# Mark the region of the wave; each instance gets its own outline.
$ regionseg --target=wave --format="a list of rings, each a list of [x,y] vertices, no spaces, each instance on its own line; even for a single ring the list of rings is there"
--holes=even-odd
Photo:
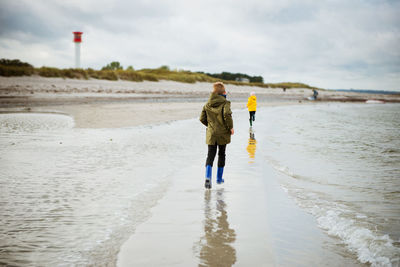
[[[267,160],[273,168],[279,172],[296,179],[308,182],[322,184],[327,185],[331,185],[341,187],[343,187],[343,185],[342,185],[331,183],[326,182],[322,183],[319,181],[309,176],[306,176],[295,173],[288,168],[287,166],[283,166],[273,159],[269,157],[266,157]]]
[[[400,262],[400,249],[393,245],[394,242],[387,234],[381,235],[364,227],[358,225],[356,220],[343,217],[343,213],[337,210],[327,210],[324,208],[315,206],[309,211],[317,218],[318,226],[323,229],[326,230],[329,235],[339,237],[350,251],[356,254],[358,260],[362,263],[369,263],[373,266],[397,266]],[[367,217],[364,215],[357,215],[358,218],[362,218]]]
[[[367,215],[358,213],[348,207],[344,204],[332,201],[324,198],[324,194],[320,194],[317,192],[308,191],[304,189],[295,187],[291,182],[287,184],[282,184],[281,187],[285,192],[292,196],[297,204],[315,217],[319,227],[327,232],[331,236],[339,237],[348,250],[356,255],[358,260],[362,263],[368,263],[372,266],[398,266],[400,263],[400,248],[394,246],[394,241],[386,234],[381,234],[376,230],[369,230],[377,226],[366,223],[368,219]],[[319,183],[310,177],[300,175],[293,172],[288,167],[279,165],[279,163],[269,158],[268,160],[274,169],[290,177],[307,182],[312,182]]]

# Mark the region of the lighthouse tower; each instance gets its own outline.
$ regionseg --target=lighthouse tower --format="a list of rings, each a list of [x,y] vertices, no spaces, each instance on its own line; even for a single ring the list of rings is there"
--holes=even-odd
[[[83,33],[84,32],[73,32],[74,36],[74,38],[73,40],[75,44],[75,68],[80,68],[80,47],[81,41],[82,43],[81,37]]]

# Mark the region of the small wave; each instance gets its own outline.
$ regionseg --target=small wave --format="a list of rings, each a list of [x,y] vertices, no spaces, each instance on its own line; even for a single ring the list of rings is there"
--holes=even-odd
[[[292,177],[295,178],[303,178],[303,177],[292,172],[288,167],[280,165],[278,162],[268,157],[267,158],[267,159],[271,164],[274,169],[282,173]],[[307,180],[306,178],[305,180]]]
[[[368,218],[366,215],[358,213],[356,214],[349,210],[346,205],[341,204],[324,200],[317,194],[294,188],[289,185],[280,185],[285,192],[294,197],[296,203],[314,216],[317,220],[318,226],[330,235],[340,238],[349,251],[356,254],[358,260],[362,263],[368,263],[372,266],[397,266],[400,262],[400,249],[394,245],[395,242],[387,235],[381,235],[375,231],[373,231],[362,225],[361,221]],[[296,179],[300,179],[304,181],[319,183],[310,177],[303,176],[296,174],[287,167],[281,165],[272,159],[268,159],[274,169],[284,174]]]
[[[315,217],[317,222],[318,227],[326,231],[328,235],[339,238],[350,252],[355,254],[357,258],[361,263],[368,264],[375,267],[382,266],[399,266],[400,262],[400,248],[396,247],[397,242],[393,240],[386,234],[380,234],[376,229],[377,226],[371,225],[367,226],[365,222],[368,218],[368,216],[348,210],[345,205],[317,198],[311,198],[317,194],[310,193],[306,193],[302,191],[288,187],[289,195],[294,196],[294,200],[297,204]],[[367,229],[375,227],[375,230]]]
[[[383,149],[381,152],[381,153],[388,154],[396,153],[400,153],[400,149],[392,148],[385,148],[387,149]]]
[[[316,180],[311,177],[298,174],[295,173],[288,168],[288,167],[280,165],[278,162],[271,158],[267,157],[266,158],[267,160],[275,170],[293,178],[300,180],[302,180],[308,182],[322,184],[320,181]],[[323,184],[326,185],[332,185],[336,186],[343,187],[342,185],[332,183],[324,182]]]
[[[339,237],[346,245],[349,250],[357,254],[358,260],[363,263],[369,263],[373,266],[391,266],[399,264],[400,249],[393,245],[394,241],[387,235],[381,235],[366,228],[357,225],[355,220],[342,217],[340,211],[330,210],[327,211],[316,206],[312,209],[311,213],[316,216],[319,227],[327,231],[329,235]]]
[[[286,193],[288,193],[288,189],[285,187],[281,185],[282,190]]]

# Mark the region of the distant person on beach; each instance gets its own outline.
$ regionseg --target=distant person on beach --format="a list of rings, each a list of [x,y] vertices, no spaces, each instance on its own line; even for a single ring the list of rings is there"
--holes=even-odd
[[[200,120],[207,127],[206,134],[206,143],[208,146],[208,153],[206,161],[205,187],[211,189],[212,168],[218,147],[218,160],[217,179],[217,183],[220,184],[224,182],[223,176],[226,154],[225,155],[226,145],[230,143],[231,137],[234,133],[232,116],[231,105],[230,101],[226,101],[226,92],[224,84],[221,82],[216,82],[213,86],[213,90],[208,101],[204,106],[201,113]]]
[[[257,107],[255,92],[251,92],[250,94],[250,98],[249,96],[247,106],[249,112],[250,118],[249,117],[250,127],[252,127],[253,120],[254,122],[255,120],[256,107]]]
[[[317,100],[318,93],[317,90],[313,89],[313,96],[314,100]]]

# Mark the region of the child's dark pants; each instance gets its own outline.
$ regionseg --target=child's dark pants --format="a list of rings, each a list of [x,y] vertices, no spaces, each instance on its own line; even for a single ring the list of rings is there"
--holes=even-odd
[[[255,113],[257,112],[253,111],[251,111],[249,112],[250,118],[251,121],[255,121]]]
[[[217,150],[217,146],[218,146],[218,167],[224,167],[225,165],[225,158],[226,156],[225,151],[226,149],[226,145],[212,145],[208,145],[208,153],[206,162],[206,166],[209,165],[213,166],[213,164],[216,154]]]

